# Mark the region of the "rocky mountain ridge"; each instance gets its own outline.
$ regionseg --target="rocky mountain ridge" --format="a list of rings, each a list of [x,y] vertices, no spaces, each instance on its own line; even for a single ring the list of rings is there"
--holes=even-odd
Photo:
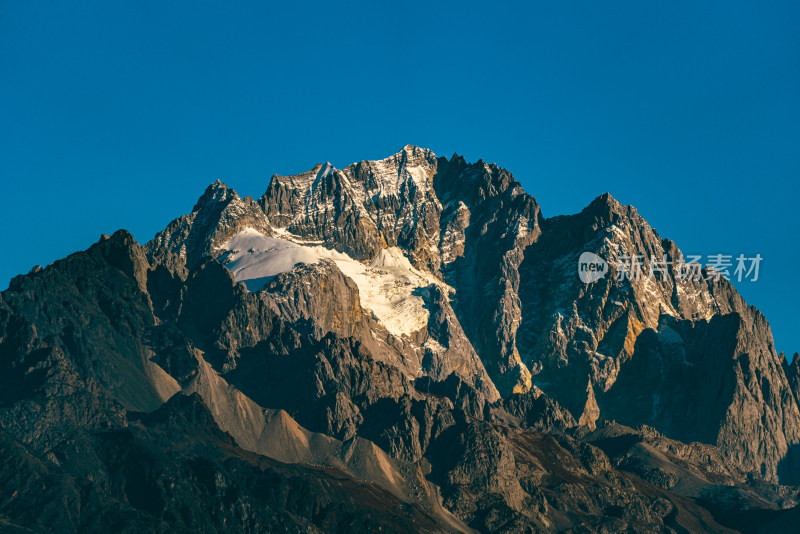
[[[673,267],[646,281],[607,277],[585,285],[577,276],[578,255],[591,250],[613,264],[624,255],[679,257],[677,245],[659,236],[635,210],[603,194],[578,215],[548,218],[508,172],[493,164],[443,158],[410,144],[386,160],[358,162],[340,171],[325,163],[297,176],[274,176],[261,199],[243,198],[219,181],[209,186],[190,213],[175,220],[142,247],[124,230],[103,238],[90,249],[15,279],[0,297],[0,438],[13,462],[0,466],[0,480],[14,495],[0,502],[0,523],[39,530],[100,531],[113,522],[119,529],[289,531],[389,530],[410,531],[779,531],[797,515],[799,466],[798,358],[790,364],[776,353],[767,321],[724,280],[685,281]],[[43,476],[62,480],[61,500],[38,518],[29,511],[45,497],[34,481]],[[195,492],[207,506],[202,511],[186,499]]]

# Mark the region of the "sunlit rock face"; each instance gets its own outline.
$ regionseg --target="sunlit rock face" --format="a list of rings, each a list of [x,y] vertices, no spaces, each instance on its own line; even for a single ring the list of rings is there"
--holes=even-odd
[[[785,393],[791,389],[765,322],[724,279],[683,277],[676,266],[683,254],[673,242],[658,235],[633,207],[620,205],[610,194],[601,195],[579,214],[545,219],[537,203],[507,171],[493,164],[466,162],[462,157],[438,158],[430,151],[409,145],[385,160],[357,162],[340,171],[327,162],[297,176],[274,176],[256,206],[219,184],[212,185],[190,215],[176,221],[146,247],[173,240],[172,248],[197,257],[215,256],[252,290],[258,290],[271,278],[294,267],[329,262],[357,286],[360,306],[375,324],[365,342],[382,346],[373,350],[414,378],[427,375],[440,380],[453,371],[493,399],[527,391],[534,385],[566,406],[577,420],[592,427],[606,418],[632,424],[648,423],[680,439],[719,445],[734,461],[777,481],[781,462],[800,437],[800,420]],[[684,384],[704,381],[712,356],[705,351],[697,364],[683,357],[699,334],[733,313],[740,317],[739,326],[714,336],[715,375],[729,377],[707,398]],[[592,252],[609,263],[608,275],[585,285],[576,274],[576,262],[583,252]],[[753,359],[775,394],[758,394],[746,379]],[[620,276],[617,268],[627,257],[643,257],[642,277]],[[211,237],[176,240],[174,236],[189,235],[200,220],[221,221],[210,230]],[[764,409],[777,414],[759,423],[734,422],[752,404],[756,414]],[[663,258],[668,264],[659,270],[652,259]],[[442,343],[442,324],[447,328],[446,343]],[[738,375],[735,366],[747,368]]]
[[[638,279],[619,275],[625,257],[642,256],[644,271],[653,270],[652,257],[674,261],[682,255],[676,244],[659,236],[633,208],[602,194],[579,214],[547,218],[511,174],[497,165],[435,156],[431,151],[410,145],[384,160],[357,162],[340,170],[327,163],[295,176],[273,176],[260,199],[243,198],[219,180],[208,187],[194,207],[141,247],[125,230],[103,238],[89,249],[15,279],[0,297],[0,449],[8,460],[0,465],[0,512],[0,526],[38,531],[78,532],[118,528],[164,530],[483,532],[588,530],[703,531],[778,529],[796,513],[798,490],[775,483],[797,483],[800,472],[800,357],[789,363],[775,351],[767,320],[722,279],[686,280],[674,264]],[[604,261],[609,268],[586,284],[579,276],[578,259],[587,252]]]

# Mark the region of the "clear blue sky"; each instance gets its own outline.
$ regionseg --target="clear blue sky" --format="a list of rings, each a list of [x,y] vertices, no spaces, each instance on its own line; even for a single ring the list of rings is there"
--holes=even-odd
[[[522,2],[499,7],[485,3],[323,3],[97,2],[16,2],[0,0],[0,250],[0,286],[14,275],[91,245],[101,234],[125,227],[144,243],[173,218],[189,210],[206,185],[218,177],[244,195],[261,195],[271,174],[301,172],[326,159],[341,167],[355,160],[385,157],[409,142],[448,156],[457,151],[473,161],[482,158],[508,168],[539,201],[546,216],[576,212],[605,190],[637,208],[663,236],[673,238],[686,252],[763,254],[761,280],[737,285],[748,301],[763,310],[773,326],[778,351],[800,351],[800,249],[797,235],[800,167],[800,6],[797,2]]]

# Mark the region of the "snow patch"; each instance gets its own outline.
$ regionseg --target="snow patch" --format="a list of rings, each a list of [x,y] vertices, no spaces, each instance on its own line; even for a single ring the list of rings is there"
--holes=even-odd
[[[392,333],[396,335],[410,334],[423,329],[427,326],[429,315],[424,298],[427,294],[427,287],[431,284],[444,285],[433,277],[415,269],[399,248],[391,247],[380,251],[374,260],[366,265],[351,259],[333,259],[338,268],[356,283],[359,289],[361,305],[365,308],[371,310],[381,323]]]
[[[319,257],[311,249],[283,239],[268,237],[251,228],[247,228],[236,235],[219,248],[229,252],[223,258],[224,265],[233,273],[236,280],[245,282],[249,290],[256,291],[261,288],[273,277],[278,274],[289,271],[300,263],[318,263]]]
[[[289,271],[301,263],[314,264],[323,259],[331,259],[343,274],[353,280],[358,285],[361,307],[371,311],[388,331],[397,336],[408,335],[426,328],[429,316],[425,301],[430,284],[437,284],[449,293],[454,290],[431,275],[417,270],[399,248],[393,247],[381,250],[368,265],[355,260],[346,254],[318,246],[313,246],[290,240],[291,233],[279,233],[280,237],[266,237],[253,228],[247,228],[234,236],[219,248],[228,252],[221,259],[237,280],[244,282],[250,291],[258,291],[275,275]]]

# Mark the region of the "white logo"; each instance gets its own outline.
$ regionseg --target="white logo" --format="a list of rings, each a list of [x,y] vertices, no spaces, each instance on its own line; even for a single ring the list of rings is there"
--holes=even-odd
[[[608,264],[603,258],[591,252],[583,252],[579,258],[578,263],[578,273],[582,282],[588,284],[604,278],[608,271]]]

